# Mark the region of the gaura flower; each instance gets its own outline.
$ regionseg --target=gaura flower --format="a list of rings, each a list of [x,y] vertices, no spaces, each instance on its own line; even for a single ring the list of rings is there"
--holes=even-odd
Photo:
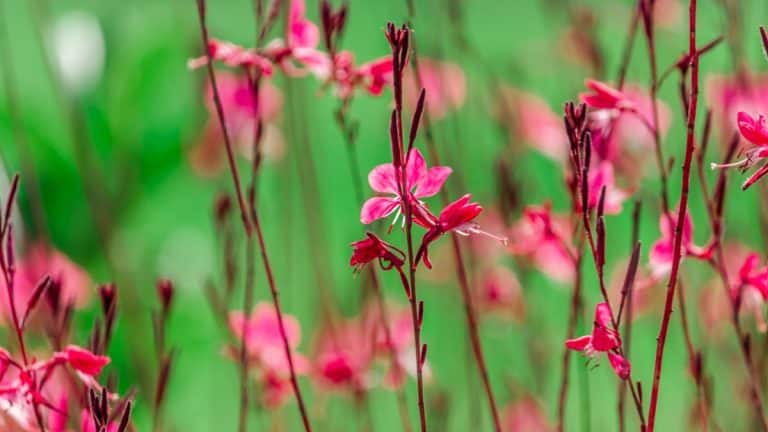
[[[515,142],[519,139],[546,156],[558,162],[566,161],[568,153],[568,140],[563,125],[563,119],[556,114],[544,100],[537,96],[520,90],[503,86],[499,88],[500,96],[499,106],[497,110],[501,123],[514,125],[510,130],[513,136],[509,137],[510,142]]]
[[[374,234],[368,231],[366,238],[352,243],[353,253],[350,262],[350,266],[354,267],[357,272],[365,265],[375,260],[378,260],[383,269],[387,270],[393,267],[400,268],[403,266],[405,258],[404,253],[392,245],[384,241]]]
[[[570,281],[575,273],[575,263],[573,249],[571,245],[570,229],[566,218],[552,214],[550,205],[546,204],[542,206],[529,206],[524,209],[522,217],[512,228],[509,235],[510,241],[509,250],[512,254],[526,256],[543,273],[557,281],[565,282]]]
[[[732,163],[722,164],[711,163],[712,169],[723,168],[738,168],[744,171],[761,162],[768,156],[768,127],[765,118],[762,114],[756,118],[745,112],[739,112],[738,117],[738,124],[739,130],[742,136],[754,146],[746,152],[746,158]],[[753,173],[742,185],[742,189],[745,190],[764,176],[768,171],[768,164],[764,164]]]
[[[391,223],[395,223],[401,211],[401,205],[404,199],[409,199],[413,208],[414,220],[418,223],[429,216],[424,203],[420,199],[436,195],[439,191],[452,171],[450,167],[438,166],[428,169],[425,161],[420,151],[414,147],[409,153],[406,165],[406,177],[405,181],[406,189],[406,197],[401,196],[398,183],[399,174],[392,163],[383,164],[376,167],[368,174],[369,186],[376,192],[390,194],[390,197],[373,197],[365,202],[361,210],[360,219],[363,224],[369,224],[376,220],[387,217],[397,210],[398,214]]]
[[[510,269],[500,265],[497,265],[484,272],[477,287],[475,294],[479,310],[489,312],[494,312],[509,316],[517,321],[522,321],[525,315],[525,306],[520,283],[518,279]]]
[[[731,288],[731,294],[739,306],[744,308],[753,314],[758,329],[761,333],[765,333],[768,329],[764,316],[764,309],[768,296],[768,266],[764,266],[760,267],[760,259],[757,253],[752,252],[747,255],[738,271],[738,280]]]
[[[257,53],[252,49],[247,49],[233,43],[213,38],[209,40],[208,48],[208,53],[213,61],[219,61],[230,67],[235,67],[256,68],[265,76],[271,76],[273,72],[273,66],[269,59]],[[189,60],[187,64],[190,69],[196,69],[204,66],[208,64],[208,54]]]
[[[552,432],[554,429],[551,423],[547,417],[546,413],[539,401],[530,396],[525,396],[508,405],[503,409],[502,418],[503,429],[508,431],[523,432]]]
[[[448,112],[458,110],[464,103],[466,96],[466,79],[463,71],[457,64],[424,58],[420,58],[418,64],[418,80],[415,73],[406,73],[404,80],[404,100],[407,106],[412,108],[416,106],[420,90],[425,89],[426,109],[431,119],[436,120],[443,118]]]
[[[507,242],[506,238],[496,236],[481,230],[479,224],[473,221],[482,212],[482,208],[479,204],[470,202],[471,194],[466,194],[457,200],[449,204],[442,209],[437,219],[431,226],[422,238],[422,242],[416,257],[416,264],[422,259],[427,268],[432,268],[428,255],[428,246],[446,233],[453,232],[463,236],[468,236],[474,234],[481,234],[490,237],[503,243]]]
[[[592,108],[601,109],[615,109],[619,110],[632,108],[634,105],[633,101],[623,92],[599,81],[587,79],[584,84],[592,92],[585,92],[579,95],[580,100],[588,106]]]
[[[571,350],[580,351],[590,358],[595,358],[601,353],[606,353],[610,363],[616,374],[622,379],[627,379],[630,374],[630,364],[619,352],[621,345],[619,334],[612,327],[612,317],[610,306],[605,303],[600,303],[596,306],[595,313],[595,319],[592,334],[573,339],[570,339],[565,342],[566,347]]]
[[[372,338],[373,330],[368,324],[367,320],[361,316],[343,322],[321,332],[316,343],[313,370],[313,375],[321,387],[332,390],[348,390],[354,393],[365,391],[372,384],[369,374],[374,358],[375,345]]]
[[[335,55],[334,64],[328,63],[323,67],[314,68],[313,72],[319,79],[327,81],[335,85],[337,95],[342,99],[350,99],[356,88],[363,87],[371,96],[378,96],[382,94],[384,88],[392,82],[393,76],[393,65],[391,56],[386,56],[369,61],[358,66],[356,65],[353,53],[346,51],[342,51]]]
[[[604,210],[605,214],[617,214],[621,212],[623,201],[628,197],[628,193],[620,189],[615,185],[614,170],[613,165],[609,162],[603,161],[589,171],[588,178],[588,208],[593,209],[598,207],[601,191],[605,186],[605,191]]]
[[[674,261],[674,229],[678,215],[669,213],[660,217],[659,225],[661,236],[652,246],[649,255],[650,266],[653,276],[657,279],[661,278],[671,270],[673,259]],[[713,252],[713,245],[709,245],[705,247],[700,247],[694,244],[693,239],[693,224],[690,215],[687,211],[683,222],[682,241],[682,247],[681,252],[684,257],[687,256],[703,260],[708,260],[711,256]]]

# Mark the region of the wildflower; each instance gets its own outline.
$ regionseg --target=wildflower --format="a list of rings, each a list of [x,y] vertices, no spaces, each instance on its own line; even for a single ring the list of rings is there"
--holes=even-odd
[[[542,206],[532,206],[524,208],[521,220],[514,225],[509,236],[511,240],[509,249],[512,254],[527,256],[538,269],[551,278],[558,281],[570,281],[575,273],[575,264],[570,237],[570,230],[566,219],[552,214],[549,204]]]
[[[502,422],[504,430],[520,432],[550,432],[554,430],[540,402],[530,396],[526,395],[518,399],[504,408],[502,416]]]
[[[501,98],[498,109],[500,120],[504,124],[512,123],[515,127],[510,130],[514,135],[509,138],[510,142],[516,142],[518,138],[546,156],[561,163],[567,159],[568,149],[568,141],[563,126],[563,119],[556,114],[544,100],[533,94],[526,93],[519,90],[506,87],[499,88]]]
[[[759,332],[764,332],[768,331],[768,325],[765,320],[763,311],[765,304],[768,299],[768,267],[764,266],[760,268],[760,259],[757,253],[753,252],[747,255],[739,269],[738,274],[738,280],[731,288],[731,294],[738,305],[743,307],[753,313]]]
[[[617,214],[621,212],[623,202],[629,194],[615,186],[615,182],[613,165],[609,162],[603,160],[597,167],[590,169],[588,177],[588,207],[591,209],[597,208],[602,190],[605,187],[604,214]]]
[[[622,379],[627,379],[630,374],[630,363],[617,351],[621,348],[621,343],[619,335],[612,327],[612,317],[610,306],[606,303],[600,303],[596,306],[595,313],[595,319],[592,334],[573,339],[566,340],[565,344],[568,349],[580,351],[590,358],[594,358],[601,353],[606,353],[612,367],[618,376]]]
[[[91,352],[78,346],[70,345],[62,352],[58,354],[58,357],[65,361],[74,369],[79,372],[92,377],[99,375],[104,367],[110,363],[110,359],[107,357],[94,354]]]
[[[659,225],[661,236],[652,246],[649,255],[650,265],[653,276],[658,279],[670,271],[674,257],[674,228],[676,224],[676,215],[669,213],[660,217]],[[682,238],[682,255],[704,260],[708,260],[711,256],[713,252],[713,245],[702,247],[696,246],[693,241],[693,224],[687,211],[683,223]]]
[[[370,386],[369,372],[374,358],[374,344],[371,338],[372,331],[364,317],[358,317],[341,323],[321,333],[318,339],[313,372],[314,376],[322,387],[334,390],[346,389],[356,393],[362,392]]]
[[[635,104],[625,93],[599,81],[588,79],[584,82],[591,93],[584,92],[580,96],[580,100],[592,108],[601,109],[615,109],[619,110],[632,108]]]
[[[466,96],[466,81],[464,73],[458,65],[447,62],[442,62],[425,58],[420,58],[418,64],[418,77],[412,73],[407,73],[404,79],[404,92],[406,105],[412,108],[416,106],[420,90],[424,88],[426,97],[426,109],[432,120],[442,119],[448,112],[459,109],[464,103]]]
[[[358,271],[366,264],[370,263],[374,260],[378,260],[383,269],[390,269],[393,267],[400,268],[404,263],[405,257],[404,253],[392,245],[382,240],[373,233],[368,232],[366,238],[352,243],[353,253],[349,264]]]
[[[521,285],[519,281],[513,272],[504,266],[496,265],[484,273],[478,285],[476,294],[478,307],[483,311],[504,313],[519,321],[523,319],[525,314],[525,305],[523,301]]]
[[[414,329],[409,310],[394,305],[388,308],[388,326],[389,340],[387,336],[387,329],[383,326],[379,308],[371,306],[366,310],[366,316],[373,330],[374,351],[383,358],[390,366],[384,376],[382,384],[387,388],[392,389],[398,388],[403,385],[408,376],[416,377],[416,366],[414,361],[413,333]],[[428,359],[423,365],[422,371],[425,380],[431,379],[431,369]],[[393,353],[396,364],[391,363]]]
[[[187,64],[190,69],[196,69],[204,66],[208,64],[208,56],[214,61],[219,61],[230,67],[256,68],[265,76],[271,76],[273,72],[273,67],[271,61],[267,58],[259,54],[254,50],[245,48],[233,43],[212,38],[207,46],[208,54],[189,60]]]
[[[482,212],[482,208],[479,204],[470,202],[471,194],[466,194],[457,200],[449,204],[440,212],[439,216],[422,238],[422,242],[416,257],[416,264],[423,258],[426,267],[431,269],[431,264],[428,257],[428,249],[429,245],[443,235],[451,231],[463,236],[468,236],[474,234],[481,234],[490,237],[503,243],[507,242],[506,238],[500,237],[481,230],[479,224],[473,221]]]
[[[244,340],[249,359],[263,368],[283,372],[290,371],[283,343],[278,316],[273,306],[265,302],[259,302],[254,308],[250,316],[246,318],[241,311],[231,312],[229,318],[229,324],[230,330],[237,340]],[[283,322],[288,344],[291,350],[295,350],[298,346],[301,339],[301,330],[297,320],[289,315],[284,315]],[[299,365],[306,362],[301,356],[295,356]],[[243,328],[245,333],[243,338]]]
[[[413,148],[409,154],[406,165],[405,197],[401,196],[400,188],[398,182],[399,175],[393,163],[382,164],[376,167],[370,172],[368,178],[369,184],[375,192],[391,194],[391,197],[372,197],[364,203],[361,212],[360,219],[363,224],[369,224],[376,220],[386,217],[398,210],[398,214],[391,224],[394,224],[402,211],[401,206],[404,199],[410,200],[414,213],[415,221],[425,223],[423,218],[429,218],[429,214],[424,203],[419,199],[430,197],[437,194],[452,171],[449,167],[439,166],[428,169],[420,150]]]
[[[712,169],[723,168],[738,168],[743,171],[748,169],[760,162],[768,156],[768,127],[764,116],[760,115],[756,118],[745,112],[739,112],[738,117],[738,125],[741,135],[748,141],[755,146],[748,150],[744,159],[732,163],[722,164],[711,163]],[[742,189],[745,190],[765,175],[768,171],[768,164],[762,164],[742,185]]]

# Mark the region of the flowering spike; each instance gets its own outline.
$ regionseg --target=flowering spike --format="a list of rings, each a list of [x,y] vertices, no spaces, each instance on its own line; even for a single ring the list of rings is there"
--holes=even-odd
[[[424,365],[426,361],[428,345],[426,343],[422,345],[422,347],[420,357],[420,361],[422,365]]]
[[[412,148],[415,140],[420,123],[424,108],[425,104],[425,100],[426,92],[423,87],[420,92],[418,100],[414,114],[412,119],[411,126],[409,133],[408,152]]]

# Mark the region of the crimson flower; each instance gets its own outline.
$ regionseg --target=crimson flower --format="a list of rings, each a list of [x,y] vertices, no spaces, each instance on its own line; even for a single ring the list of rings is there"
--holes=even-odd
[[[619,109],[619,110],[632,108],[634,104],[630,98],[625,93],[602,82],[590,79],[585,80],[586,87],[592,91],[580,94],[580,100],[588,106],[592,108],[601,109]]]
[[[754,146],[746,152],[746,157],[741,160],[731,163],[721,164],[711,163],[712,169],[725,168],[730,168],[734,167],[744,171],[764,160],[768,155],[768,127],[764,116],[760,115],[756,118],[745,112],[739,112],[737,117],[738,125],[741,135]],[[742,185],[742,189],[745,190],[764,176],[768,171],[768,164],[762,164]]]
[[[366,238],[352,243],[353,253],[349,264],[358,271],[366,264],[370,263],[374,260],[378,260],[383,269],[387,270],[393,267],[401,268],[404,263],[405,257],[404,253],[392,245],[384,241],[374,234],[368,231]]]
[[[422,238],[422,242],[416,257],[416,264],[422,259],[427,268],[431,268],[431,264],[428,256],[428,248],[431,243],[435,241],[444,234],[452,231],[463,236],[468,236],[474,234],[482,234],[504,243],[508,242],[506,238],[496,236],[481,230],[479,224],[473,221],[482,212],[482,208],[479,204],[470,202],[471,194],[466,194],[457,200],[447,205],[440,213],[437,219],[431,226]]]
[[[676,224],[676,215],[669,213],[660,217],[659,225],[661,236],[652,246],[649,255],[650,266],[653,276],[657,279],[668,273],[671,269],[674,256],[674,228]],[[693,224],[687,211],[683,222],[682,241],[682,255],[704,260],[708,260],[711,256],[713,252],[713,245],[702,247],[695,245],[693,241]]]
[[[752,252],[747,256],[739,269],[737,282],[731,289],[731,294],[738,303],[741,306],[753,313],[759,331],[764,332],[768,331],[768,325],[765,320],[763,309],[765,304],[768,299],[768,266],[760,267],[760,259],[757,253]]]
[[[595,358],[601,353],[606,353],[612,367],[618,376],[622,379],[626,379],[629,377],[631,368],[629,361],[624,358],[619,352],[621,345],[619,334],[612,327],[612,317],[610,306],[606,303],[599,303],[596,307],[592,334],[579,337],[580,338],[570,339],[565,342],[566,347],[571,350],[580,351],[590,358]]]
[[[390,197],[374,197],[367,200],[361,210],[360,219],[363,224],[369,224],[376,220],[387,217],[398,209],[398,213],[392,223],[394,224],[399,216],[403,199],[410,199],[416,223],[425,224],[430,215],[425,205],[420,199],[430,197],[437,194],[452,171],[450,167],[439,166],[428,168],[420,151],[414,148],[409,153],[406,165],[406,197],[401,196],[396,167],[391,163],[383,164],[376,167],[368,174],[369,186],[376,192],[390,194]]]

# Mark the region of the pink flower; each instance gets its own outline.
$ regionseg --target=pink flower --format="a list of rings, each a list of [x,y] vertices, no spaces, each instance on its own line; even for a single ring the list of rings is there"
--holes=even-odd
[[[356,394],[370,387],[370,380],[368,376],[374,357],[374,347],[372,329],[368,326],[366,320],[358,318],[349,320],[326,330],[320,334],[317,344],[313,373],[319,384],[326,389],[337,390],[349,390]]]
[[[657,279],[661,278],[671,270],[672,264],[674,257],[673,251],[674,245],[674,228],[677,218],[677,214],[672,214],[662,215],[659,222],[661,237],[652,246],[649,255],[650,266],[653,276]],[[693,225],[689,213],[686,213],[683,225],[682,238],[682,248],[681,252],[684,256],[688,256],[703,260],[707,260],[711,257],[712,251],[712,245],[703,248],[695,245],[693,242]]]
[[[390,366],[383,379],[383,384],[386,388],[393,389],[401,387],[408,376],[416,377],[416,369],[414,360],[413,333],[413,325],[409,310],[394,305],[388,306],[389,344],[386,335],[385,327],[381,325],[382,321],[379,308],[372,305],[366,309],[367,319],[373,329],[373,339],[375,352]],[[424,380],[431,379],[431,370],[428,359],[423,366]],[[393,353],[397,364],[392,364],[391,360]]]
[[[438,217],[422,238],[422,242],[416,257],[417,264],[423,258],[424,263],[428,268],[432,268],[428,255],[428,246],[446,233],[453,232],[463,236],[468,236],[474,234],[480,234],[485,235],[506,244],[507,239],[490,234],[480,229],[479,225],[473,220],[482,212],[482,208],[479,204],[470,202],[471,194],[466,194],[457,200],[447,205],[443,208]]]
[[[551,432],[554,430],[541,404],[536,400],[529,396],[525,396],[508,405],[503,409],[502,420],[503,430],[507,431],[524,432]]]
[[[452,171],[450,167],[436,166],[428,169],[425,161],[420,151],[414,148],[409,154],[406,165],[406,179],[405,179],[407,199],[411,200],[413,207],[415,220],[422,213],[427,212],[425,205],[419,199],[430,197],[437,194]],[[377,197],[371,198],[364,203],[361,212],[360,219],[363,224],[369,224],[376,220],[387,217],[394,212],[401,209],[401,204],[404,198],[400,194],[398,183],[398,176],[395,166],[391,163],[376,166],[369,174],[368,178],[369,184],[375,192],[391,194],[391,197]],[[392,224],[396,222],[399,212]]]
[[[464,73],[458,65],[451,63],[438,61],[425,58],[419,58],[418,81],[414,74],[406,72],[404,79],[404,93],[406,105],[413,109],[416,105],[421,88],[425,89],[426,109],[433,121],[443,118],[449,112],[459,109],[464,103],[466,96],[466,81]]]
[[[592,93],[584,93],[580,94],[580,100],[591,108],[602,109],[627,109],[633,107],[633,102],[626,94],[602,82],[590,79],[586,79],[585,84]]]
[[[583,352],[588,357],[593,358],[597,356],[601,353],[606,353],[612,367],[618,376],[622,379],[627,379],[630,374],[630,364],[619,352],[621,345],[619,334],[612,327],[612,315],[609,304],[604,303],[600,303],[596,306],[595,313],[595,319],[592,334],[584,336],[574,339],[570,339],[565,342],[566,347],[569,349]]]
[[[404,264],[405,256],[403,252],[390,244],[382,240],[377,236],[369,232],[365,239],[352,243],[353,253],[349,264],[357,270],[359,270],[366,264],[378,259],[383,269],[388,269],[395,267],[400,268]]]
[[[502,265],[497,265],[486,271],[482,276],[476,290],[477,303],[479,310],[489,312],[498,312],[510,316],[515,320],[520,321],[524,318],[525,312],[525,305],[523,300],[522,291],[519,280],[512,271]]]
[[[545,274],[555,280],[563,282],[570,281],[575,273],[575,264],[567,218],[552,215],[549,204],[540,207],[530,206],[525,208],[521,219],[512,227],[509,237],[511,241],[509,249],[511,253],[529,258],[536,267]]]
[[[500,87],[501,100],[499,110],[500,122],[515,124],[512,130],[516,136],[510,137],[510,142],[514,142],[520,139],[548,157],[559,162],[566,161],[568,154],[568,142],[564,127],[562,118],[556,114],[544,100],[533,94],[506,87]]]
[[[267,76],[271,76],[273,71],[272,63],[265,57],[258,54],[253,49],[247,49],[230,42],[211,39],[208,46],[209,55],[213,61],[220,61],[230,67],[235,67],[258,68],[263,75]],[[209,56],[205,55],[188,61],[188,68],[195,69],[207,65]]]
[[[250,316],[246,318],[241,311],[230,312],[229,323],[230,330],[237,340],[243,340],[243,329],[245,324],[245,343],[250,359],[263,368],[285,373],[289,373],[289,367],[285,352],[277,314],[273,306],[265,302],[259,302],[254,308]],[[299,345],[301,338],[301,331],[298,321],[292,316],[283,314],[283,321],[290,350],[295,350]],[[299,367],[307,361],[295,354],[296,363]]]
[[[739,305],[753,314],[759,331],[763,333],[768,331],[768,325],[765,320],[763,310],[768,299],[768,266],[760,267],[760,259],[757,253],[752,252],[747,255],[738,271],[738,282],[731,287],[731,295],[737,299]]]
[[[713,108],[713,116],[726,137],[733,130],[738,127],[738,112],[768,112],[768,76],[762,75],[756,76],[743,69],[732,76],[721,76],[713,75],[708,78],[705,90],[707,97],[707,105]],[[727,142],[727,138],[722,141]]]
[[[588,200],[588,208],[593,209],[598,207],[601,191],[605,186],[605,193],[604,210],[605,214],[617,214],[621,212],[623,202],[629,194],[615,186],[615,182],[613,165],[607,161],[603,161],[589,171],[588,178],[589,193]]]
[[[15,303],[17,308],[23,308],[27,303],[38,285],[45,276],[49,276],[60,285],[60,300],[62,307],[71,304],[77,307],[84,307],[89,298],[92,282],[89,276],[84,270],[62,253],[49,245],[41,243],[34,243],[28,247],[25,255],[17,264],[14,286],[16,295]],[[4,319],[8,320],[9,312],[7,302],[7,295],[0,295],[1,312]],[[0,291],[5,292],[5,281],[0,277]]]
[[[306,18],[305,4],[303,0],[291,0],[290,3],[288,19],[288,35],[287,39],[289,47],[298,48],[315,48],[319,41],[319,33],[316,25]]]
[[[110,363],[110,358],[108,357],[97,355],[87,350],[77,346],[68,345],[63,352],[59,353],[60,358],[64,360],[75,370],[89,376],[94,377],[99,375],[104,367]]]
[[[354,54],[348,51],[342,51],[336,54],[333,65],[329,61],[324,65],[319,65],[313,72],[319,78],[335,84],[337,96],[343,100],[351,98],[356,88],[363,87],[371,96],[378,96],[382,94],[384,88],[392,83],[393,75],[393,65],[391,56],[386,56],[372,60],[359,66],[355,65]]]
[[[253,153],[253,137],[256,120],[261,119],[265,128],[265,133],[261,140],[262,151],[267,159],[277,159],[281,155],[282,141],[274,125],[282,109],[282,96],[277,88],[267,81],[261,83],[259,90],[259,101],[255,100],[251,86],[245,76],[224,72],[217,72],[217,86],[229,134],[242,154],[251,157]],[[215,174],[224,167],[225,159],[224,140],[213,99],[212,85],[206,83],[205,102],[209,117],[201,137],[190,153],[190,162],[199,174]]]
[[[768,156],[768,126],[763,115],[759,115],[756,119],[745,112],[738,112],[738,125],[741,135],[747,140],[755,146],[748,150],[744,159],[732,163],[722,164],[711,164],[712,169],[721,168],[728,168],[735,167],[744,170],[748,169],[760,162]],[[768,171],[768,164],[765,164],[755,171],[742,185],[742,189],[745,190],[765,175]]]

